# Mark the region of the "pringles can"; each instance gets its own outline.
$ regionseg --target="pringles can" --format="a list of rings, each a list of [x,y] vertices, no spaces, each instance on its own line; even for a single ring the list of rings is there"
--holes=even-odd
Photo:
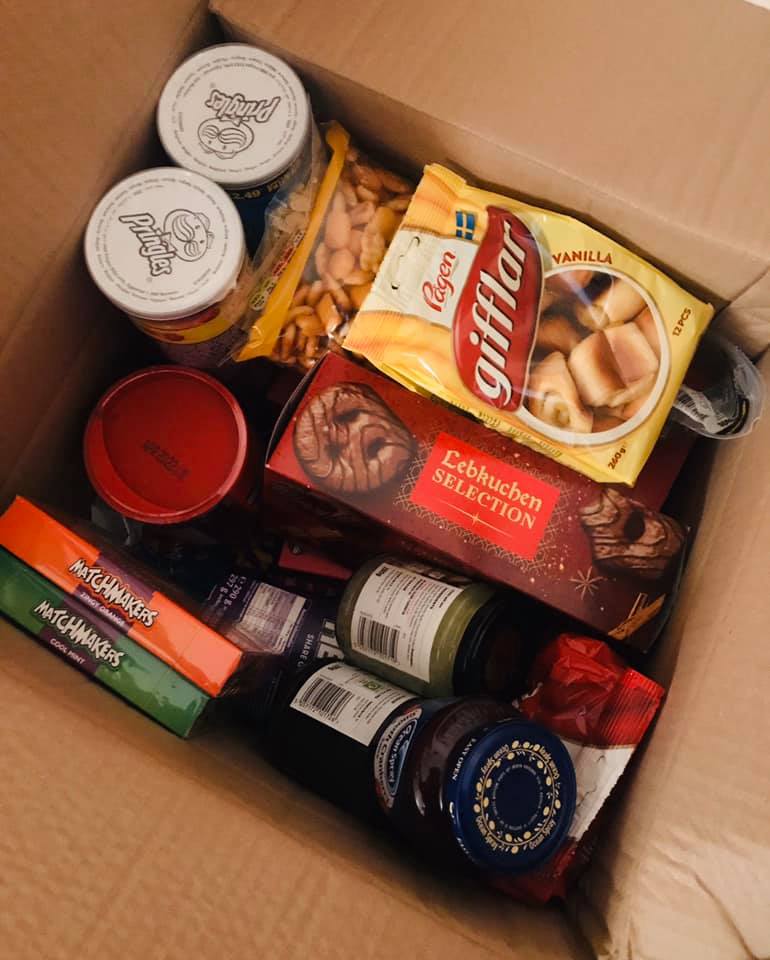
[[[203,371],[175,366],[158,366],[139,371],[117,382],[103,395],[89,418],[84,439],[84,457],[88,475],[97,494],[115,511],[135,521],[156,527],[191,525],[228,540],[231,534],[246,534],[255,521],[260,472],[260,454],[251,436],[243,413],[231,392]]]
[[[254,253],[264,233],[266,207],[279,189],[301,179],[309,158],[311,115],[307,95],[296,73],[279,58],[248,44],[228,43],[205,48],[184,61],[167,81],[157,106],[157,125],[161,142],[171,161],[216,182],[229,193],[241,214],[249,250]]]
[[[200,368],[214,368],[228,357],[241,335],[239,324],[250,290],[243,229],[235,206],[225,191],[201,175],[171,166],[141,171],[116,184],[99,202],[90,217],[85,236],[85,256],[90,275],[103,294],[130,317],[137,327],[156,341],[169,360]]]

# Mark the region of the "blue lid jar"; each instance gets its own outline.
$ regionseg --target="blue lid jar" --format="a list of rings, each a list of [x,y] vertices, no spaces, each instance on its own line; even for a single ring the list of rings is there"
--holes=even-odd
[[[449,816],[453,835],[462,850],[475,866],[487,873],[508,875],[524,873],[538,868],[556,852],[565,838],[574,815],[576,796],[575,772],[569,753],[560,739],[539,725],[521,720],[504,720],[473,734],[458,745],[450,762],[450,771],[445,784],[445,808]]]

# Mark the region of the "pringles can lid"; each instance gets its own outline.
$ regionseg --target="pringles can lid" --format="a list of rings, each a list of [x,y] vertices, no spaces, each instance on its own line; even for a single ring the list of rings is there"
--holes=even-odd
[[[98,203],[91,216],[85,233],[85,257],[91,276],[104,295],[126,313],[143,319],[166,320],[193,315],[221,301],[235,286],[246,253],[243,228],[234,204],[224,190],[202,176],[176,167],[160,167],[139,172],[116,184]]]
[[[116,511],[135,520],[155,524],[183,523],[201,517],[218,505],[240,484],[247,462],[248,431],[244,415],[233,395],[209,375],[197,370],[175,366],[157,366],[137,372],[114,384],[96,405],[87,425],[84,441],[84,457],[89,478],[97,493]]]
[[[206,176],[228,189],[239,190],[268,182],[285,171],[301,152],[310,128],[310,112],[307,95],[296,73],[280,59],[251,45],[233,43],[212,46],[195,54],[182,63],[168,80],[158,103],[157,122],[160,139],[169,157],[180,166]]]
[[[575,772],[569,753],[559,738],[538,724],[510,719],[493,725],[466,741],[454,759],[446,787],[447,806],[455,838],[466,855],[479,869],[492,874],[520,874],[537,868],[556,852],[565,838],[574,814],[576,798]]]

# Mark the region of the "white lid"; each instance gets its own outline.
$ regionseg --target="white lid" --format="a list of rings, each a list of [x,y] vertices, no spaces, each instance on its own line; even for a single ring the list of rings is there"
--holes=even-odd
[[[306,94],[296,73],[279,58],[250,45],[233,43],[212,46],[195,54],[179,66],[166,84],[158,104],[157,122],[160,138],[169,157],[181,167],[203,174],[229,189],[252,187],[267,182],[283,173],[300,153],[310,127],[310,113]]]
[[[192,315],[220,301],[235,285],[246,253],[242,223],[232,200],[219,186],[199,175],[176,167],[160,167],[139,172],[116,184],[99,202],[91,215],[85,235],[85,257],[93,280],[106,297],[127,313],[141,318],[161,320]]]

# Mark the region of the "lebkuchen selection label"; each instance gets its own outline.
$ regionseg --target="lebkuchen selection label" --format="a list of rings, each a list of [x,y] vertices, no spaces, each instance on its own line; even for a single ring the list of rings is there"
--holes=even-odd
[[[411,501],[420,505],[516,555],[530,560],[535,557],[560,494],[558,488],[481,451],[443,432],[437,438],[412,492]]]

